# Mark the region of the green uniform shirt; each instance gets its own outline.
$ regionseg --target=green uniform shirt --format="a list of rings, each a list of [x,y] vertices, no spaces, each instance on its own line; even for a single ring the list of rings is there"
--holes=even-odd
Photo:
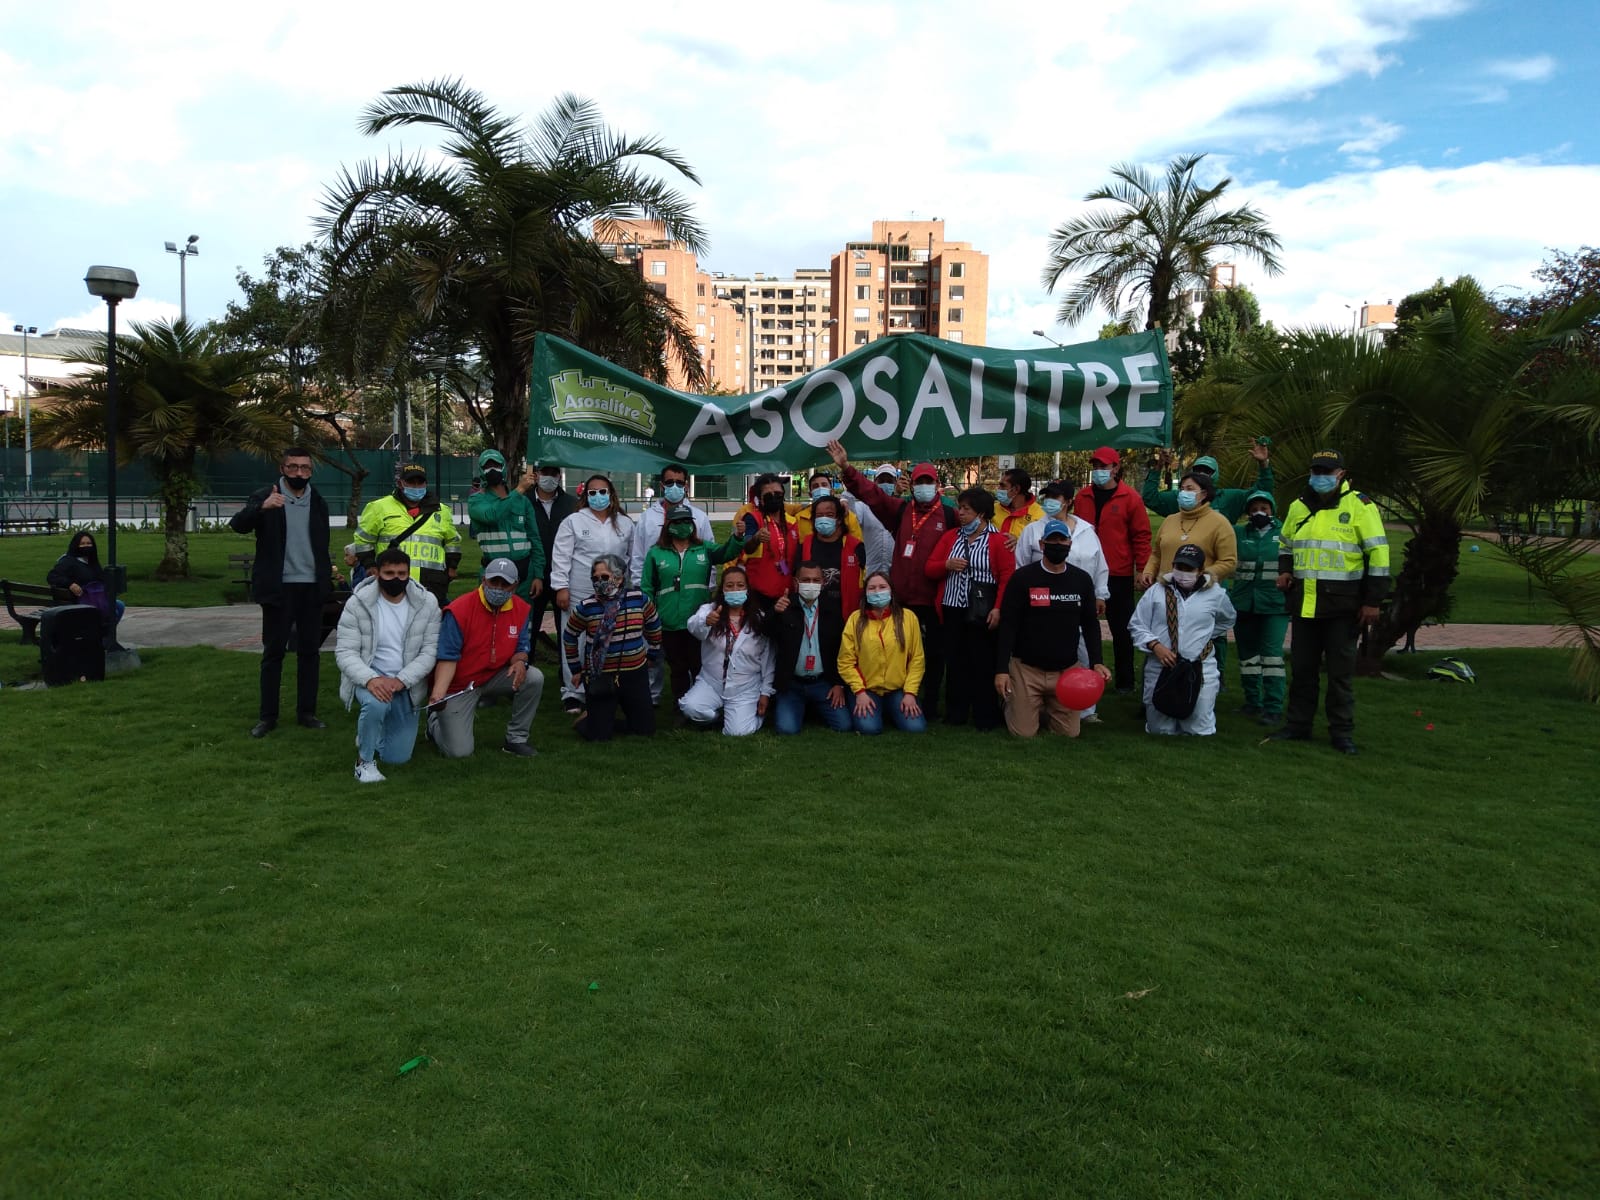
[[[520,579],[525,582],[543,576],[546,556],[532,503],[523,491],[510,487],[504,499],[488,489],[471,496],[468,501],[471,534],[477,541],[484,566],[497,557],[507,557],[519,567]]]
[[[737,557],[743,548],[742,537],[736,533],[720,545],[705,543],[689,546],[681,555],[670,546],[653,546],[647,552],[641,574],[641,590],[654,602],[664,630],[684,630],[691,615],[702,605],[711,599],[713,567]]]

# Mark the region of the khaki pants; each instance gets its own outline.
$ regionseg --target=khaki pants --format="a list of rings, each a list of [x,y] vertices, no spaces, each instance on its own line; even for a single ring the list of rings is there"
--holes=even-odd
[[[1059,672],[1039,670],[1012,656],[1009,665],[1012,694],[1005,707],[1006,725],[1013,735],[1025,738],[1032,737],[1039,732],[1041,711],[1048,714],[1050,731],[1071,738],[1078,738],[1080,730],[1079,713],[1062,706],[1054,693]]]

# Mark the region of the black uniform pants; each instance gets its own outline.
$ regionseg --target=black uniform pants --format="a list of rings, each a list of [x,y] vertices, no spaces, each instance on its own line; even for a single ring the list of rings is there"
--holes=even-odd
[[[1292,618],[1291,677],[1285,724],[1292,732],[1309,733],[1315,717],[1319,696],[1319,673],[1325,668],[1327,679],[1325,711],[1330,734],[1333,739],[1351,739],[1354,728],[1354,682],[1359,632],[1355,612],[1347,615],[1314,618],[1298,616]]]
[[[655,731],[655,712],[652,704],[647,668],[640,668],[608,674],[604,678],[603,697],[599,695],[586,679],[586,715],[577,727],[585,740],[593,742],[610,741],[616,732],[652,737]],[[619,707],[622,714],[621,722],[617,720]]]
[[[998,636],[985,626],[970,624],[967,608],[945,607],[942,632],[947,685],[945,719],[948,724],[966,724],[970,713],[973,726],[980,731],[993,730],[1003,722],[998,697],[994,685]]]
[[[282,585],[282,600],[278,603],[261,605],[263,654],[260,672],[260,719],[277,721],[280,710],[279,695],[283,665],[291,624],[294,628],[297,678],[296,715],[315,715],[318,696],[323,607],[321,586],[315,583],[287,583]]]
[[[927,720],[931,721],[938,715],[944,671],[943,636],[936,606],[930,605],[907,606],[907,610],[918,620],[924,655],[924,674],[918,701]]]
[[[548,578],[545,578],[539,596],[530,600],[531,609],[530,618],[530,663],[534,660],[537,654],[543,622],[546,612],[554,606],[554,594]],[[555,656],[558,663],[561,658],[561,626],[565,615],[557,608],[556,613],[556,627],[554,635]]]
[[[1133,690],[1135,686],[1135,652],[1129,627],[1135,607],[1134,592],[1134,576],[1112,576],[1108,578],[1109,596],[1106,603],[1106,620],[1112,641],[1114,665],[1114,687],[1121,691]]]

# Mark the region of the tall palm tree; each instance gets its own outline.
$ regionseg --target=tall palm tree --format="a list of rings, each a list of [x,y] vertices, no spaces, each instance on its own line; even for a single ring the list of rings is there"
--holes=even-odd
[[[669,354],[681,361],[693,386],[702,381],[700,361],[682,313],[633,272],[602,255],[591,234],[622,218],[659,220],[667,237],[700,252],[706,241],[685,197],[650,172],[663,167],[693,182],[699,181],[682,157],[653,137],[630,138],[608,131],[591,101],[564,94],[527,130],[455,79],[392,88],[365,111],[362,128],[373,136],[398,126],[424,125],[445,131],[444,161],[418,156],[365,164],[344,173],[328,195],[321,227],[332,265],[325,289],[351,365],[405,362],[407,352],[435,358],[475,351],[487,368],[491,385],[487,416],[496,446],[514,462],[526,441],[533,335],[552,331],[657,379],[665,379]]]
[[[190,574],[186,525],[192,502],[205,485],[196,472],[198,458],[234,450],[274,459],[295,436],[292,409],[279,373],[262,352],[226,349],[215,325],[195,326],[181,319],[134,325],[131,334],[119,337],[116,346],[118,391],[117,418],[119,463],[143,460],[157,483],[162,506],[166,550],[155,572],[158,579],[185,578]],[[94,367],[41,394],[43,409],[35,419],[36,434],[45,445],[73,450],[105,447],[107,347],[97,343],[66,360]]]
[[[1119,164],[1112,169],[1113,181],[1085,196],[1086,203],[1111,202],[1111,207],[1093,210],[1058,226],[1050,236],[1048,260],[1041,277],[1051,293],[1070,276],[1082,274],[1065,292],[1058,310],[1061,322],[1079,322],[1099,306],[1113,317],[1137,324],[1143,303],[1143,328],[1171,328],[1174,301],[1183,290],[1208,287],[1210,270],[1222,252],[1255,258],[1269,275],[1282,271],[1277,252],[1282,246],[1261,212],[1249,205],[1223,210],[1217,202],[1233,181],[1229,177],[1210,187],[1199,186],[1194,174],[1206,155],[1196,154],[1172,159],[1161,179],[1135,164]]]

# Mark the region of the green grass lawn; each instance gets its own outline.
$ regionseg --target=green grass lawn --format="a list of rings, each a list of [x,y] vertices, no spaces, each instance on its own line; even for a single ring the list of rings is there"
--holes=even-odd
[[[926,737],[725,738],[680,732],[595,749],[578,744],[548,690],[531,764],[497,753],[504,706],[480,713],[478,757],[446,764],[426,745],[384,785],[357,789],[350,777],[353,725],[324,674],[326,733],[289,729],[253,742],[255,658],[202,649],[149,651],[139,673],[48,692],[0,691],[6,779],[0,886],[8,958],[0,1003],[0,1194],[12,1196],[1293,1196],[1594,1196],[1600,1179],[1600,1044],[1593,1015],[1600,956],[1593,708],[1571,697],[1558,652],[1478,652],[1476,686],[1360,680],[1357,761],[1316,745],[1260,745],[1261,730],[1229,715],[1214,740],[1147,738],[1121,700],[1077,744],[940,730]],[[0,642],[0,677],[13,678],[26,652]]]

